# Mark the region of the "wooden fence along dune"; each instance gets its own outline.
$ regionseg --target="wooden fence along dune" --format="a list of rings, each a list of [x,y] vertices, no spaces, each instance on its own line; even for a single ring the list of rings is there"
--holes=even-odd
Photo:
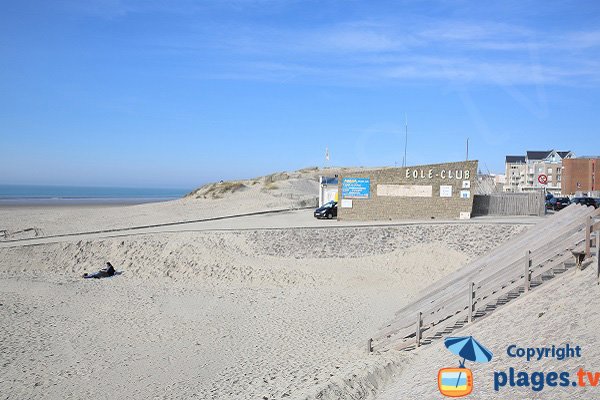
[[[474,198],[472,215],[476,216],[485,215],[532,215],[543,216],[545,213],[545,194],[541,191],[526,193],[495,193],[483,195],[475,195]]]
[[[472,262],[442,282],[438,282],[426,289],[417,300],[397,312],[395,318],[368,342],[368,351],[409,350],[443,337],[471,322],[482,319],[499,307],[575,265],[580,265],[582,258],[590,256],[592,240],[595,236],[597,250],[600,231],[600,222],[596,219],[600,214],[600,209],[571,204],[565,209],[530,228],[523,234],[508,241],[490,253]]]

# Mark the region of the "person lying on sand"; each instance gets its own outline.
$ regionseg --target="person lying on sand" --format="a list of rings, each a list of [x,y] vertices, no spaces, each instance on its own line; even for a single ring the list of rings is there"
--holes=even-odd
[[[111,263],[107,261],[106,266],[106,267],[92,274],[84,273],[83,277],[86,278],[94,278],[98,279],[100,278],[109,277],[115,275],[115,270]]]

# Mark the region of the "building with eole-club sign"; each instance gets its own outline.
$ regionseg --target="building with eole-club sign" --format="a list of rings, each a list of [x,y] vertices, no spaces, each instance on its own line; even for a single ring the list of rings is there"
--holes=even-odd
[[[353,172],[347,175],[339,175],[338,180],[339,201],[338,208],[338,220],[379,220],[402,219],[428,219],[437,218],[446,219],[469,218],[473,207],[472,185],[475,181],[478,161],[465,161],[398,168],[386,168],[361,172]]]

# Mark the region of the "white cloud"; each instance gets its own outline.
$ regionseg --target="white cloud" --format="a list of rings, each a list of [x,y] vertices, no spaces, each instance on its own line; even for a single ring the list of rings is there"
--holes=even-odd
[[[199,26],[185,27],[175,35],[159,35],[147,45],[176,57],[177,52],[201,60],[202,72],[194,71],[194,75],[206,79],[275,80],[291,80],[315,82],[326,82],[337,85],[424,80],[497,85],[538,85],[559,84],[564,85],[597,84],[600,80],[596,51],[600,44],[600,31],[568,31],[547,33],[516,25],[491,22],[470,23],[455,20],[399,23],[393,20],[369,20],[293,28],[247,24],[235,25],[216,22]]]

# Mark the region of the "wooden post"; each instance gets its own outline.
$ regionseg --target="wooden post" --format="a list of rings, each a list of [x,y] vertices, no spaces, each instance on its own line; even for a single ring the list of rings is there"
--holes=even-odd
[[[473,314],[474,286],[474,282],[470,282],[468,285],[468,323],[471,323],[473,320]]]
[[[527,250],[525,254],[525,272],[524,276],[525,284],[525,293],[529,292],[530,288],[531,278],[530,270],[531,264],[531,254],[530,250]]]
[[[592,218],[590,215],[586,220],[586,229],[585,234],[586,232],[585,241],[585,258],[589,258],[591,255],[591,250],[590,246],[591,238]]]
[[[420,312],[418,312],[417,316],[416,335],[416,346],[418,347],[420,346],[421,336],[422,317],[422,313]]]
[[[597,270],[597,281],[600,286],[600,230],[599,230],[597,231],[596,232],[596,252]]]
[[[367,345],[367,351],[369,355],[373,350],[372,345],[372,343],[373,339],[369,337]]]

